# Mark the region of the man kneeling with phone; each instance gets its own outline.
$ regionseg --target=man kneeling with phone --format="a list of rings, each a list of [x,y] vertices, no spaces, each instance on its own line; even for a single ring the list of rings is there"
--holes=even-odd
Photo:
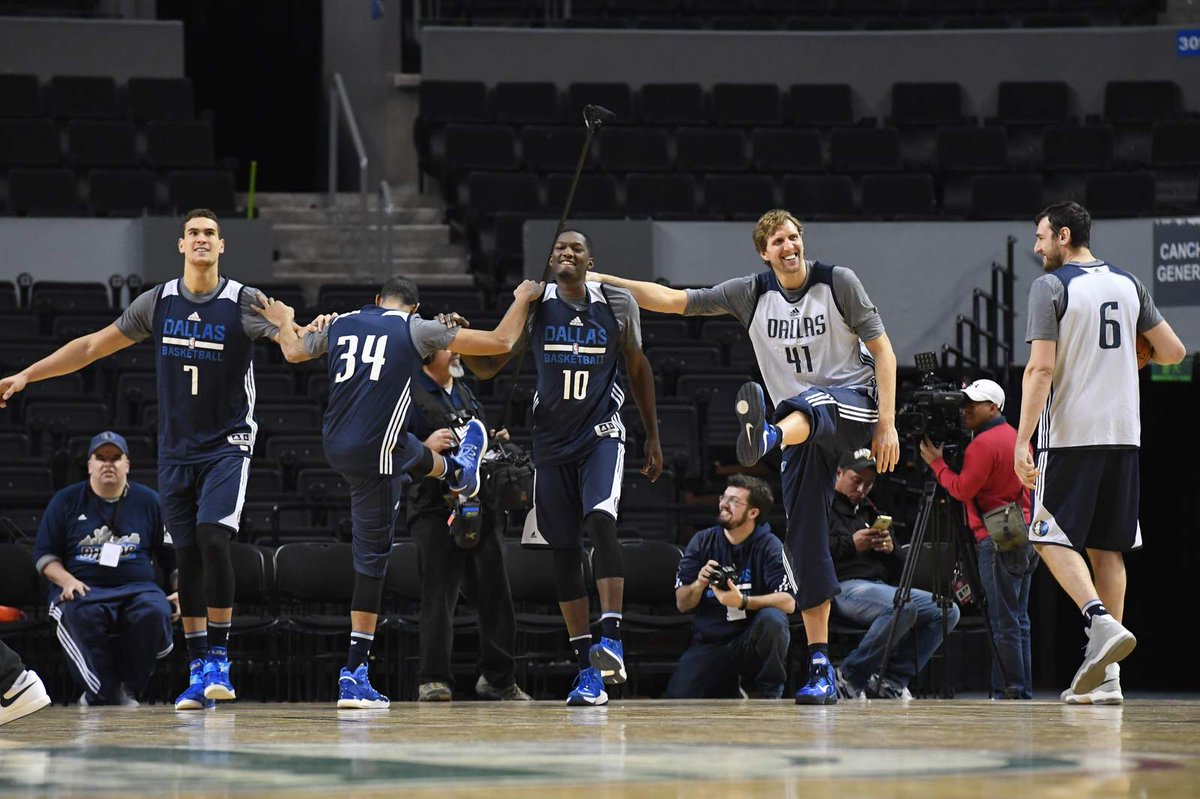
[[[864,691],[882,662],[894,609],[893,600],[903,563],[890,530],[892,517],[880,514],[868,497],[877,476],[875,462],[867,448],[844,454],[836,474],[835,493],[830,512],[830,549],[842,593],[833,599],[834,619],[869,628],[857,648],[850,653],[835,671],[839,697],[855,698],[867,695]],[[908,683],[923,668],[942,642],[942,613],[929,592],[914,588],[897,621],[895,641],[886,674],[880,675],[879,691],[868,696],[883,699],[912,699]],[[956,604],[948,609],[948,631],[954,629],[961,614]]]

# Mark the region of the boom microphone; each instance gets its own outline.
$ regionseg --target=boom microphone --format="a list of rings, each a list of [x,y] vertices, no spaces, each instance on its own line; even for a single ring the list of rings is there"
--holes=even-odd
[[[589,129],[598,128],[605,124],[616,121],[616,114],[603,106],[590,104],[583,107],[583,114],[585,123]]]

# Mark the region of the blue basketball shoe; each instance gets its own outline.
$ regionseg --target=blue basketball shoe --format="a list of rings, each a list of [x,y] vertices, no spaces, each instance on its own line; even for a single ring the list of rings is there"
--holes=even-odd
[[[231,665],[227,655],[215,654],[210,651],[204,662],[203,673],[203,694],[206,699],[224,701],[236,699],[236,692],[231,683],[229,674]]]
[[[795,703],[799,705],[819,705],[836,704],[838,700],[837,682],[833,666],[826,655],[818,653],[812,657],[808,682],[795,692]]]
[[[191,661],[189,669],[189,686],[177,697],[175,705],[176,710],[184,710],[205,709],[215,707],[216,701],[212,699],[206,699],[204,691],[204,675],[205,661],[199,658]]]
[[[626,683],[627,675],[623,657],[623,643],[619,640],[602,637],[599,642],[590,646],[589,657],[592,666],[601,676],[605,684],[617,684]]]
[[[488,447],[488,438],[486,426],[477,419],[472,419],[466,427],[465,433],[456,453],[449,460],[458,465],[460,470],[457,480],[448,481],[451,490],[466,498],[472,498],[477,495],[481,484],[479,469],[482,458]]]
[[[607,704],[609,700],[599,671],[595,667],[580,670],[566,701],[568,706],[598,706]]]
[[[340,671],[339,684],[339,698],[336,706],[341,709],[387,709],[391,705],[388,697],[383,695],[373,688],[369,680],[367,663],[362,663],[353,672],[344,667]]]

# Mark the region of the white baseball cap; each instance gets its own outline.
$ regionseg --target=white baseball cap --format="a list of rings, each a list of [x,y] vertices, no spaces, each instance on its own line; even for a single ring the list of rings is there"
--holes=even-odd
[[[979,379],[970,384],[961,391],[970,399],[977,402],[991,402],[996,404],[999,409],[1003,410],[1005,399],[1005,393],[1001,386],[992,380],[984,379]]]

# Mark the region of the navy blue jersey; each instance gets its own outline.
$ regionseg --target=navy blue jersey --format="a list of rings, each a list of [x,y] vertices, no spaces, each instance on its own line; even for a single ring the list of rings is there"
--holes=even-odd
[[[733,567],[738,572],[737,586],[743,595],[763,596],[779,592],[796,594],[795,582],[784,558],[782,541],[771,532],[770,524],[758,524],[752,534],[738,546],[733,546],[719,525],[697,532],[689,542],[679,564],[675,587],[679,588],[695,582],[701,568],[711,559],[721,565]],[[726,607],[717,600],[711,588],[706,588],[695,610],[693,621],[694,636],[697,640],[715,643],[729,640],[747,629],[749,620],[754,613]]]
[[[152,550],[163,558],[171,549],[165,545],[158,493],[138,483],[128,482],[126,496],[115,502],[107,502],[92,493],[87,480],[63,488],[51,499],[41,520],[36,539],[34,556],[40,571],[50,561],[59,560],[68,572],[90,586],[119,586],[134,582],[155,582],[155,570],[151,557]],[[100,565],[100,556],[103,545],[109,542],[121,547],[118,563],[114,567]],[[51,586],[52,595],[57,596],[58,586]],[[165,570],[170,570],[171,564],[163,564]]]
[[[155,307],[152,329],[157,353],[159,464],[180,464],[195,463],[229,455],[248,456],[253,450],[257,426],[253,417],[255,389],[252,361],[254,344],[242,327],[241,296],[246,287],[237,281],[227,280],[222,291],[204,303],[193,302],[181,295],[179,278],[161,285]]]
[[[406,438],[412,374],[420,367],[421,355],[415,347],[410,329],[410,314],[369,304],[358,311],[338,316],[328,328],[329,400],[324,418],[323,433],[325,454],[331,466],[344,474],[358,476],[401,474],[406,465],[400,455],[403,448],[397,446]]]
[[[537,389],[534,399],[532,439],[534,464],[540,466],[554,465],[578,458],[604,437],[624,439],[624,429],[619,412],[625,397],[618,379],[621,327],[600,283],[588,282],[585,308],[578,309],[559,297],[556,283],[547,286],[530,325],[530,344],[537,370]]]

